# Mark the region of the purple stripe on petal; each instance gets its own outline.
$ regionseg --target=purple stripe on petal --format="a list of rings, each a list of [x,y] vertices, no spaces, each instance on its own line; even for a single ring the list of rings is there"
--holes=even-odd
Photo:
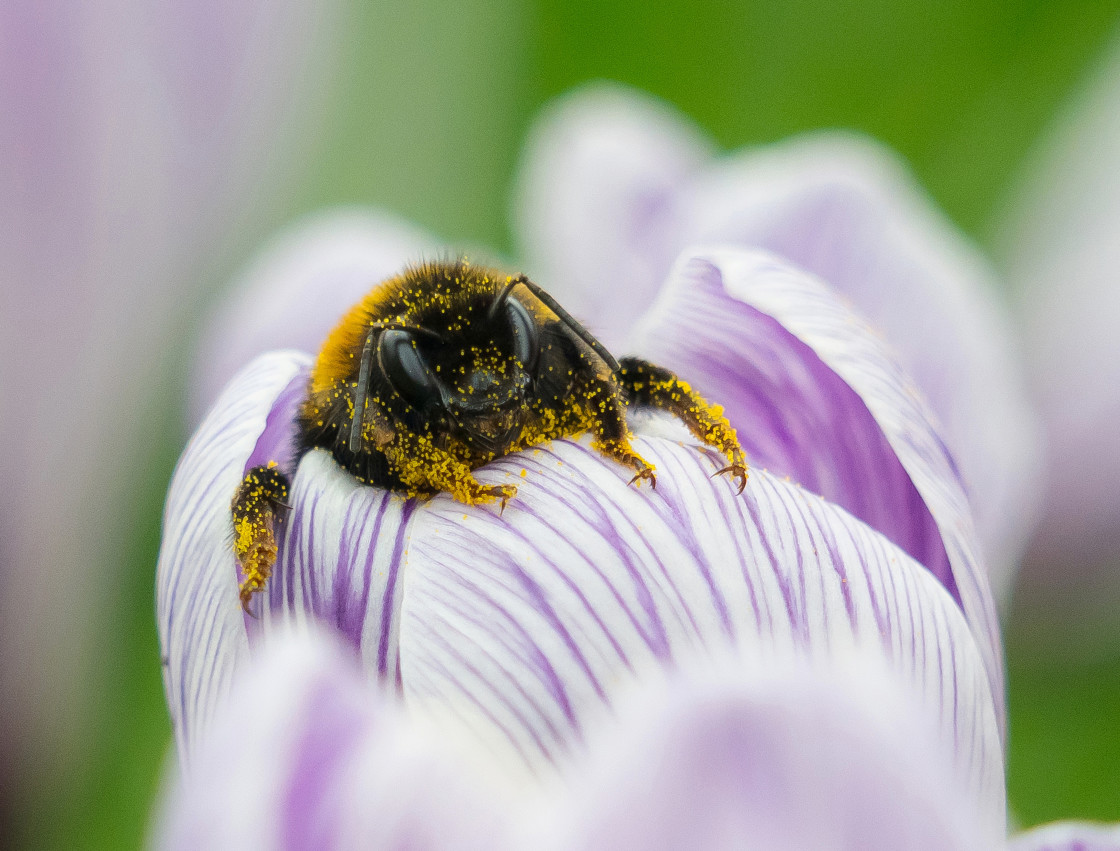
[[[913,385],[875,334],[819,281],[764,253],[727,248],[697,249],[682,256],[668,284],[638,330],[634,346],[644,355],[674,369],[723,406],[755,464],[789,476],[876,527],[926,566],[959,602],[983,652],[998,716],[1003,719],[1003,674],[998,622],[967,499],[934,420]]]
[[[609,642],[613,651],[617,654],[624,665],[629,666],[626,654],[586,596],[575,582],[562,570],[557,575],[566,585],[579,602],[580,606],[592,617],[603,639]],[[658,655],[663,655],[665,647],[663,636],[658,636],[657,640],[646,631],[642,623],[626,605],[625,601],[619,593],[613,593],[616,603],[636,630],[642,632],[646,640]],[[521,546],[531,546],[531,541],[515,531]],[[647,594],[642,599],[642,607],[648,615],[651,609]],[[558,531],[551,527],[551,531]]]
[[[551,658],[536,642],[532,631],[525,627],[513,611],[500,607],[481,585],[464,575],[453,573],[447,577],[449,597],[457,599],[456,614],[463,624],[478,629],[487,629],[495,618],[504,629],[499,636],[503,651],[512,653],[522,659],[527,676],[517,677],[502,671],[502,678],[518,697],[533,704],[530,708],[533,714],[544,717],[544,724],[555,738],[560,738],[559,730],[575,726],[576,719],[569,694],[559,676]],[[569,635],[560,635],[565,654],[576,653],[576,663],[586,676],[588,672],[586,661],[573,646]],[[456,646],[454,651],[465,667],[478,673],[470,661],[470,653]],[[563,630],[563,626],[538,608],[532,613]],[[544,715],[546,707],[560,710],[555,720]],[[523,723],[528,716],[505,701],[510,710],[518,714]],[[602,698],[602,689],[596,681],[591,683],[594,693]],[[518,570],[515,565],[511,571],[518,585]],[[519,602],[525,599],[518,595]]]
[[[924,509],[911,481],[865,404],[817,354],[776,320],[727,294],[719,267],[698,260],[683,267],[643,326],[638,345],[643,354],[676,370],[715,402],[724,406],[753,464],[787,476],[843,507],[882,532],[934,572],[952,592],[953,579],[935,526],[931,537],[924,527],[934,523]]]
[[[773,572],[779,591],[777,598],[781,603],[791,624],[802,645],[808,644],[807,626],[801,612],[797,609],[797,602],[792,589],[789,578],[783,571],[782,561],[778,558],[768,538],[761,538],[760,543],[769,567]],[[746,505],[754,526],[761,527],[763,523],[762,514],[759,510],[757,503],[753,498],[748,498]],[[799,560],[799,554],[795,553],[794,558]]]
[[[633,553],[634,544],[616,530],[605,513],[581,494],[579,487],[561,479],[557,481],[555,493],[559,499],[565,512],[573,512],[598,532],[597,539],[617,553],[629,580],[628,585],[643,616],[641,620],[630,618],[652,652],[660,658],[668,658],[668,642],[664,625],[660,620],[648,584],[643,581]],[[542,517],[540,522],[561,537],[566,536],[566,530],[546,517]],[[578,587],[562,570],[557,570],[557,576],[561,577],[579,594]],[[637,541],[648,547],[637,527],[631,526],[629,530]],[[612,594],[628,612],[629,606],[612,585]],[[581,554],[587,564],[595,564],[581,547]],[[540,450],[551,457],[547,450]]]
[[[378,643],[377,664],[378,673],[383,677],[387,674],[391,628],[393,617],[397,610],[395,603],[398,573],[404,558],[406,534],[409,519],[415,507],[415,502],[411,500],[406,503],[402,513],[396,539],[390,557],[390,567],[381,604],[380,638]],[[377,541],[381,523],[379,516],[377,525],[373,533],[373,540]]]
[[[664,503],[669,509],[666,519],[667,528],[674,530],[683,549],[695,560],[711,596],[711,605],[718,617],[724,632],[729,639],[735,639],[735,630],[727,604],[703,556],[703,551],[698,538],[698,533],[683,515],[681,505],[674,500],[670,499]],[[667,476],[672,482],[674,470],[681,469],[675,463],[666,465],[661,471],[663,476]],[[686,456],[686,460],[703,463],[702,459],[694,456]],[[674,463],[679,459],[673,456]]]

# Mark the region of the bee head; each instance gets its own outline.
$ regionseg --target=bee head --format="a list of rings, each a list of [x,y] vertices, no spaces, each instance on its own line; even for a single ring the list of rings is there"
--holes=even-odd
[[[437,331],[428,327],[395,325],[373,329],[362,360],[371,359],[375,348],[377,368],[401,400],[430,421],[443,420],[465,439],[500,451],[517,436],[527,399],[532,390],[540,345],[540,330],[531,313],[521,302],[509,296],[512,285],[506,287],[487,308],[476,309],[469,320]],[[427,324],[436,325],[430,316]]]

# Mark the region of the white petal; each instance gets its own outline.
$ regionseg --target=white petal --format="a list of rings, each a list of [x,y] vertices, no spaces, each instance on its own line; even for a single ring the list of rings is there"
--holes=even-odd
[[[1002,813],[1003,777],[999,724],[981,656],[955,601],[927,570],[866,526],[817,497],[758,470],[741,497],[725,479],[711,480],[716,462],[695,448],[651,437],[635,445],[660,471],[656,491],[627,486],[628,472],[584,445],[564,441],[497,461],[480,473],[485,482],[518,481],[521,489],[503,512],[465,509],[447,496],[436,496],[414,517],[400,628],[402,689],[411,708],[439,716],[538,772],[562,761],[620,685],[656,666],[735,645],[835,659],[855,650],[879,656],[906,682],[913,683],[935,715],[972,793]]]
[[[541,846],[550,848],[613,849],[812,849],[816,851],[949,851],[954,848],[988,851],[1003,841],[1002,811],[983,813],[960,787],[927,722],[926,707],[911,698],[888,673],[870,666],[847,665],[813,668],[800,659],[729,660],[712,670],[675,676],[668,687],[637,688],[613,720],[595,731],[589,753],[569,779],[573,804],[562,805],[555,824],[541,825]]]
[[[676,245],[660,245],[647,230],[682,186],[710,157],[711,145],[698,130],[663,103],[615,85],[597,84],[580,89],[554,102],[537,121],[525,146],[515,205],[515,225],[530,275],[549,291],[611,349],[621,343],[630,324],[652,298],[675,253]]]
[[[157,621],[160,635],[164,685],[180,755],[186,761],[215,708],[228,691],[234,671],[244,661],[248,648],[244,617],[239,604],[236,564],[231,545],[230,502],[247,468],[274,459],[285,461],[290,445],[292,417],[307,383],[308,358],[296,352],[276,352],[258,358],[230,383],[186,447],[173,476],[164,512],[163,531],[157,574]]]

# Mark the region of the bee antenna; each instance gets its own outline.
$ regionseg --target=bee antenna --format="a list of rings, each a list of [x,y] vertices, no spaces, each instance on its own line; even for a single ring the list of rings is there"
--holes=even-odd
[[[620,369],[618,362],[602,344],[585,328],[578,322],[544,290],[522,274],[514,278],[506,287],[499,296],[499,300],[503,299],[513,287],[519,284],[526,286],[535,296],[558,316],[565,325],[593,350],[614,373],[618,373]]]
[[[524,276],[518,276],[507,283],[495,299],[488,311],[487,318],[488,322],[493,322],[513,289],[523,282]]]
[[[418,336],[423,337],[434,343],[444,343],[444,338],[436,332],[422,326],[407,326],[401,325],[399,328],[410,332]]]
[[[356,453],[360,450],[363,424],[368,395],[369,382],[372,365],[374,346],[374,342],[381,328],[379,323],[372,326],[364,344],[361,357],[358,381],[354,391],[353,410],[349,440],[349,449],[351,453]]]
[[[402,322],[390,321],[385,322],[378,322],[370,324],[372,331],[391,330],[399,330],[406,331],[417,336],[423,337],[434,343],[444,343],[443,337],[436,332],[422,326],[416,325],[410,325]]]

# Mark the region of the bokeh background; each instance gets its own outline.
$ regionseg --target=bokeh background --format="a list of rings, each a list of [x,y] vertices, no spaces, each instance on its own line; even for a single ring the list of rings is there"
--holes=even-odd
[[[0,433],[3,486],[0,498],[0,797],[0,840],[14,847],[127,848],[142,844],[170,744],[152,610],[162,497],[188,432],[189,381],[198,334],[223,291],[270,235],[305,212],[336,204],[379,204],[451,241],[511,253],[508,210],[520,146],[533,118],[549,99],[591,79],[617,80],[651,92],[685,111],[728,150],[826,126],[861,130],[897,149],[938,204],[999,263],[1008,248],[1004,223],[1053,134],[1120,38],[1120,0],[973,0],[969,2],[777,0],[523,0],[394,3],[184,0],[159,4],[114,0],[90,5],[5,1],[0,8]],[[1030,564],[1005,614],[1010,714],[1008,782],[1012,812],[1022,827],[1060,818],[1120,819],[1120,629],[1085,628],[1075,604],[1050,605],[1053,585],[1030,580],[1063,568],[1054,554]]]

